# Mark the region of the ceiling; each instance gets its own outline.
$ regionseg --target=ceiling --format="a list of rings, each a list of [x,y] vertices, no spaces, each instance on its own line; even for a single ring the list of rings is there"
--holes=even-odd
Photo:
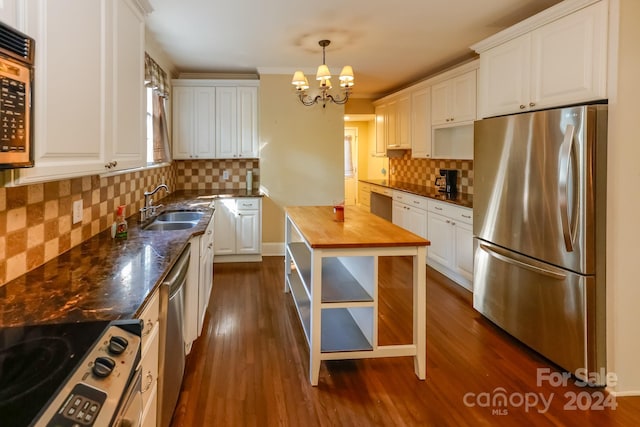
[[[326,51],[326,62],[334,73],[338,73],[343,65],[352,65],[356,77],[353,97],[376,98],[470,58],[474,56],[469,46],[561,1],[559,0],[374,0],[361,1],[327,0],[311,3],[289,0],[258,1],[254,0],[192,0],[186,1],[164,0],[149,0],[154,10],[147,18],[148,33],[181,73],[228,73],[291,74],[297,69],[304,69],[311,81],[316,68],[322,61],[321,47],[317,43],[322,39],[332,40]]]

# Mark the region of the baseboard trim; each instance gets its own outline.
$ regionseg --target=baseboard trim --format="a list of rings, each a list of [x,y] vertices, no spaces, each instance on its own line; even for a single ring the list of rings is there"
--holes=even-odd
[[[277,242],[273,243],[262,243],[262,256],[284,256],[285,252],[284,251],[284,242]]]
[[[262,254],[253,254],[251,255],[218,255],[214,256],[214,263],[220,263],[241,262],[262,262]]]

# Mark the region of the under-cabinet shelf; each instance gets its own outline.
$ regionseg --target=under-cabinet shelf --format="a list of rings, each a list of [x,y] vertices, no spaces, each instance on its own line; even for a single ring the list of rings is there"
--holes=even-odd
[[[334,309],[323,309],[321,312],[321,343],[320,345],[322,353],[337,352],[362,351],[369,351],[374,349],[371,343],[367,338],[350,313],[350,309],[343,308],[336,308]],[[372,315],[373,309],[360,309],[370,311],[369,316],[373,322]]]
[[[322,304],[354,302],[369,303],[373,303],[374,298],[361,284],[345,266],[339,257],[328,257],[322,259],[322,291],[321,300]],[[311,278],[311,255],[305,243],[299,242],[292,242],[287,246],[297,272],[302,283],[309,294]]]

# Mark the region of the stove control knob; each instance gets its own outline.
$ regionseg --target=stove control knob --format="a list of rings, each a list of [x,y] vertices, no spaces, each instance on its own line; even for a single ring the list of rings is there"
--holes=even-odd
[[[120,336],[112,336],[109,343],[108,348],[109,353],[116,355],[118,355],[124,352],[128,345],[128,341],[124,337]]]
[[[106,357],[97,357],[94,362],[94,365],[92,369],[94,375],[103,378],[109,376],[115,367],[116,363],[112,358]]]

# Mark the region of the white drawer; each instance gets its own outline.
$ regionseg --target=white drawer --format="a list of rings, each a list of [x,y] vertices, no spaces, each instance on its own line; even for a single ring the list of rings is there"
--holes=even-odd
[[[393,196],[393,190],[389,188],[376,185],[371,185],[371,192],[373,192],[391,197]]]
[[[142,345],[143,351],[147,343],[150,335],[154,327],[156,327],[159,323],[159,307],[160,303],[159,292],[160,291],[156,290],[151,298],[147,303],[140,316],[139,319],[143,320],[142,339]]]
[[[427,198],[419,196],[413,194],[398,190],[393,190],[393,200],[402,203],[409,205],[422,210],[427,210],[427,206],[428,202]]]
[[[436,213],[447,217],[455,221],[459,221],[464,223],[471,224],[473,220],[472,209],[454,205],[450,203],[443,202],[432,200],[428,200],[428,211]]]
[[[236,205],[238,210],[258,210],[260,206],[260,199],[254,198],[239,198],[237,199],[237,203]]]
[[[358,182],[358,187],[360,191],[364,191],[369,192],[371,191],[371,184],[363,182]]]
[[[456,221],[457,221],[468,224],[472,224],[473,222],[473,213],[472,209],[470,209],[462,207],[454,207],[454,212],[455,214],[451,217]]]

